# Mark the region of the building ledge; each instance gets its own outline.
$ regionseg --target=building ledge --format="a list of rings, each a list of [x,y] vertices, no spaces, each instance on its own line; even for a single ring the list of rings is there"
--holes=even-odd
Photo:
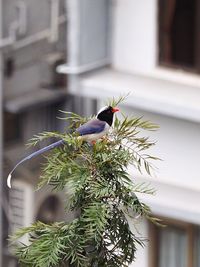
[[[99,70],[80,75],[80,88],[71,88],[71,92],[94,98],[104,98],[116,96],[128,93],[129,91],[131,93],[126,102],[126,104],[132,107],[157,113],[188,120],[198,122],[200,122],[200,78],[196,75],[185,75],[177,72],[172,75],[164,71],[159,71],[159,70],[147,75],[135,74],[129,74],[114,70],[110,68],[104,68]]]
[[[200,205],[199,207],[200,196],[198,188],[184,187],[181,185],[174,185],[160,179],[154,179],[145,177],[140,175],[138,176],[134,174],[130,171],[131,174],[134,178],[134,182],[139,183],[145,183],[156,190],[156,194],[151,195],[149,194],[143,194],[137,193],[138,198],[145,203],[150,206],[152,212],[158,216],[166,217],[184,221],[196,224],[200,224]]]
[[[5,111],[12,113],[18,113],[31,109],[31,108],[43,106],[60,101],[67,96],[67,92],[66,89],[53,88],[51,89],[40,88],[40,89],[31,91],[5,101],[4,107]]]

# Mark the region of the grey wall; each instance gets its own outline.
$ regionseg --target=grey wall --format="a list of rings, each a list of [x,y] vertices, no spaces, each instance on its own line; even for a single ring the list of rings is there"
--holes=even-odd
[[[3,94],[3,99],[4,103],[10,99],[14,100],[21,98],[26,93],[34,92],[36,94],[41,87],[45,84],[50,85],[54,76],[51,69],[54,63],[53,57],[62,58],[65,62],[66,54],[66,23],[59,26],[59,40],[54,43],[49,43],[46,39],[29,45],[16,50],[14,46],[10,46],[0,50],[0,105],[1,103],[1,91]],[[46,130],[57,130],[56,110],[63,109],[57,102],[43,107],[38,107],[37,102],[35,107],[30,110],[25,110],[17,115],[21,118],[19,127],[23,133],[20,140],[14,140],[12,144],[4,144],[4,182],[6,182],[6,172],[10,171],[14,164],[12,160],[15,158],[17,162],[26,152],[24,143],[36,133]],[[27,33],[23,36],[17,36],[17,41],[24,40],[22,39],[50,28],[50,0],[25,0],[27,7]],[[3,4],[2,21],[3,39],[9,36],[9,27],[13,21],[15,21],[17,16],[15,6],[17,0],[2,0]],[[0,217],[0,252],[4,254],[3,261],[3,265],[1,265],[1,253],[0,255],[0,267],[5,266],[10,267],[17,266],[16,262],[8,251],[7,246],[8,218],[5,215],[3,224],[4,234],[4,244],[2,252],[1,245],[2,238],[1,231],[1,215]],[[60,0],[60,15],[66,14],[65,4],[65,0]],[[0,112],[0,164],[2,159],[1,148],[2,143],[1,110]],[[3,66],[1,69],[1,54],[2,52]],[[15,145],[19,154],[14,152]],[[2,196],[1,191],[2,188],[0,183],[0,196]],[[5,186],[4,190],[5,196],[7,187]],[[59,89],[52,86],[52,90]],[[65,101],[65,97],[63,97],[62,105]],[[27,177],[23,178],[27,181]],[[11,153],[8,152],[10,148]]]
[[[4,77],[4,93],[5,99],[10,98],[30,90],[38,89],[44,80],[44,73],[45,65],[47,62],[45,58],[48,54],[58,52],[63,53],[65,58],[66,52],[66,23],[59,26],[59,40],[55,43],[49,43],[46,39],[27,46],[20,49],[16,50],[11,46],[3,50],[4,60],[4,68],[6,67],[6,63],[8,59],[13,61],[14,68],[11,77]],[[50,16],[51,0],[45,0],[41,1],[37,0],[27,0],[25,1],[27,8],[27,31],[26,35],[18,38],[18,40],[21,40],[50,27]],[[3,32],[4,38],[9,36],[9,27],[12,22],[16,20],[17,16],[15,5],[17,1],[9,0],[3,0]],[[60,15],[64,14],[66,13],[64,0],[60,0]]]

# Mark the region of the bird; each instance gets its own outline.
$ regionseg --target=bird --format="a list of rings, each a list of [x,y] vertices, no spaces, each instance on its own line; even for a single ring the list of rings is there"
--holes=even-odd
[[[119,108],[110,106],[105,106],[100,109],[97,114],[96,117],[90,120],[79,127],[75,131],[78,135],[78,139],[93,144],[99,139],[100,139],[105,136],[108,132],[113,123],[114,113],[119,111]],[[65,144],[65,141],[61,139],[37,151],[32,153],[18,162],[13,169],[12,169],[7,178],[7,185],[10,189],[11,187],[11,180],[13,172],[15,171],[18,166],[25,162],[50,150],[63,145]]]

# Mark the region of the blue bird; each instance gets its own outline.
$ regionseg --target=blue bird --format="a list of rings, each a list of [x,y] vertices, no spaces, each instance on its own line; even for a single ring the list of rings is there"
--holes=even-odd
[[[100,139],[105,135],[107,134],[113,122],[113,116],[115,112],[119,111],[119,109],[115,107],[116,108],[114,108],[110,106],[107,106],[100,109],[96,117],[96,118],[90,120],[75,130],[79,134],[78,139],[91,143],[95,143],[97,141],[96,140]],[[16,168],[22,163],[35,157],[59,146],[64,145],[64,141],[63,140],[59,140],[59,141],[53,143],[29,155],[17,163],[10,173],[9,174],[7,180],[7,185],[10,189],[11,187],[11,181],[12,175]]]

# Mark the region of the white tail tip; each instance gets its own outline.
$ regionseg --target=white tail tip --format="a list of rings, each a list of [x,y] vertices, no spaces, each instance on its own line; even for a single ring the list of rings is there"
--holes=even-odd
[[[7,178],[7,185],[10,189],[11,187],[11,181],[12,175],[10,173]]]

